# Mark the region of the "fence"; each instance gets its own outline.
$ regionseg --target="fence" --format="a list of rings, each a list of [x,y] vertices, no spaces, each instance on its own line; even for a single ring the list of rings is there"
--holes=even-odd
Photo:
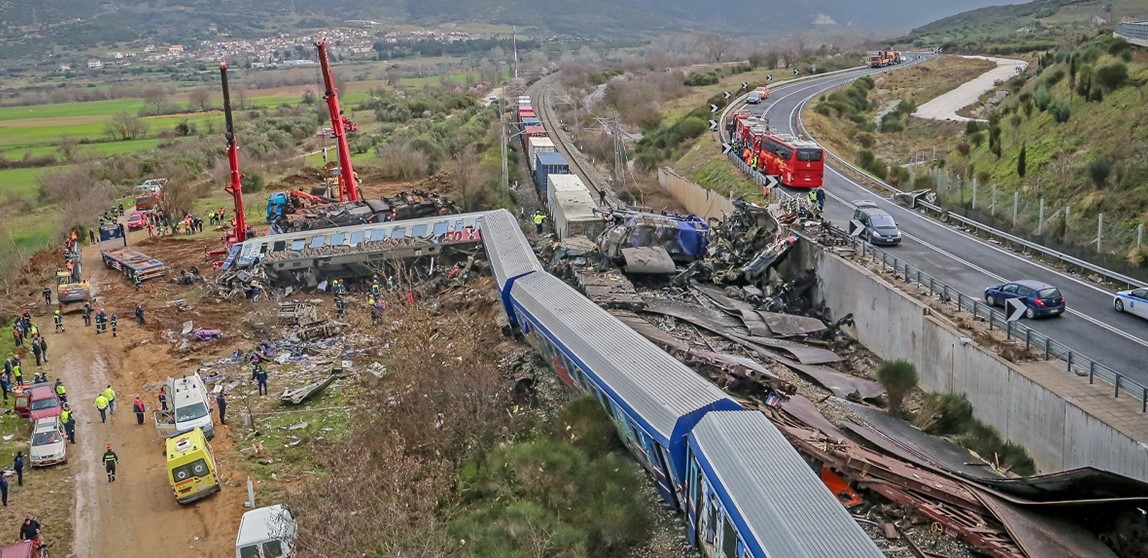
[[[1141,280],[1147,279],[1144,268],[1134,265],[1140,261],[1130,257],[1138,251],[1141,258],[1148,258],[1148,247],[1144,222],[1132,224],[1116,222],[1111,216],[1106,221],[1104,213],[1087,217],[1074,215],[1069,207],[1054,207],[1043,200],[1024,196],[1017,192],[1001,192],[994,186],[981,183],[978,179],[963,179],[938,169],[930,171],[936,189],[938,202],[957,214],[1033,240],[1041,245],[1066,254],[1091,261]]]
[[[935,278],[882,250],[855,238],[855,249],[864,256],[870,257],[884,268],[890,269],[909,285],[916,284],[919,289],[948,303],[955,302],[958,311],[971,313],[975,319],[985,320],[990,330],[999,329],[1004,331],[1008,340],[1023,341],[1025,351],[1038,351],[1045,360],[1056,358],[1065,362],[1067,371],[1080,376],[1087,376],[1091,385],[1098,378],[1112,385],[1114,397],[1120,397],[1122,392],[1141,399],[1141,412],[1148,412],[1148,388],[1099,362],[1021,323],[1007,321],[1006,315],[983,302],[980,297],[972,297],[944,284]]]
[[[686,207],[689,212],[705,219],[713,217],[723,220],[729,215],[733,213],[733,206],[730,199],[715,192],[683,178],[668,167],[661,167],[658,172],[658,182],[674,199]]]

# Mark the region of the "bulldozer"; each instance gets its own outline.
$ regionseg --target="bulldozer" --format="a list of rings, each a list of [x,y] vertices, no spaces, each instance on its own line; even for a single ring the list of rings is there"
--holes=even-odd
[[[92,297],[89,281],[73,277],[73,273],[65,270],[57,270],[56,275],[56,292],[60,313],[67,313],[81,310],[84,303],[90,301]]]

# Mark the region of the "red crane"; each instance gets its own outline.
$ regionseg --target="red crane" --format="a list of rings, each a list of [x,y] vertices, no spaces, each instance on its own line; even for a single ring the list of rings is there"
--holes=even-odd
[[[332,125],[332,129],[337,145],[341,178],[339,196],[341,201],[357,201],[361,200],[351,160],[349,148],[346,137],[346,128],[339,103],[329,62],[325,37],[321,38],[314,43],[317,48],[325,85],[325,92],[324,97],[328,106]]]
[[[224,189],[232,196],[235,215],[234,228],[230,236],[235,244],[246,240],[247,234],[243,202],[241,178],[243,176],[240,171],[237,148],[237,142],[235,137],[227,74],[228,66],[227,62],[221,62],[220,67],[226,127],[225,132],[230,171],[230,182]]]

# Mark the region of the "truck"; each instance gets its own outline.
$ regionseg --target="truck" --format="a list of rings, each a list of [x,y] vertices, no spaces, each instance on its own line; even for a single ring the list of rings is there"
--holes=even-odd
[[[167,267],[162,261],[138,251],[127,247],[127,240],[123,224],[107,224],[100,227],[99,236],[100,240],[99,248],[105,267],[120,271],[132,281],[137,275],[141,281],[159,277],[167,273]]]
[[[280,218],[284,218],[300,209],[312,206],[331,203],[330,199],[310,194],[299,189],[282,192],[271,193],[268,198],[266,210],[266,216],[268,223],[273,223]]]
[[[147,212],[151,212],[158,208],[163,199],[162,187],[167,181],[166,177],[157,179],[150,179],[135,187],[135,203],[136,211]]]

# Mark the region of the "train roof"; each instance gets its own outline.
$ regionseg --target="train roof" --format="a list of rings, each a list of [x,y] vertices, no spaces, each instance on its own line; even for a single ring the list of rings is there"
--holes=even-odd
[[[711,484],[741,532],[752,535],[753,556],[782,556],[798,558],[882,558],[882,553],[780,432],[758,411],[710,412],[694,428],[690,443],[704,471],[718,481]]]
[[[536,257],[516,218],[508,210],[500,209],[486,214],[482,230],[482,239],[494,277],[500,292],[510,279],[536,271],[542,271],[543,267]]]
[[[428,235],[436,235],[449,231],[458,231],[468,228],[481,230],[486,213],[454,214],[413,219],[293,232],[263,236],[250,239],[233,247],[233,251],[236,255],[234,266],[247,267],[254,263],[257,258],[268,252],[288,249],[297,241],[303,240],[308,247],[314,238],[320,237],[331,238],[335,235],[343,235],[343,244],[352,244],[354,237],[359,237],[358,242],[393,239],[395,229],[403,229],[403,237],[417,236],[416,229],[422,227]]]
[[[614,399],[621,402],[652,436],[660,439],[660,443],[670,446],[675,434],[685,435],[680,428],[687,418],[712,409],[741,407],[708,381],[566,284],[548,273],[536,273],[514,281],[511,294],[518,306],[546,328],[546,334],[557,345],[564,346],[576,359],[576,364]]]

